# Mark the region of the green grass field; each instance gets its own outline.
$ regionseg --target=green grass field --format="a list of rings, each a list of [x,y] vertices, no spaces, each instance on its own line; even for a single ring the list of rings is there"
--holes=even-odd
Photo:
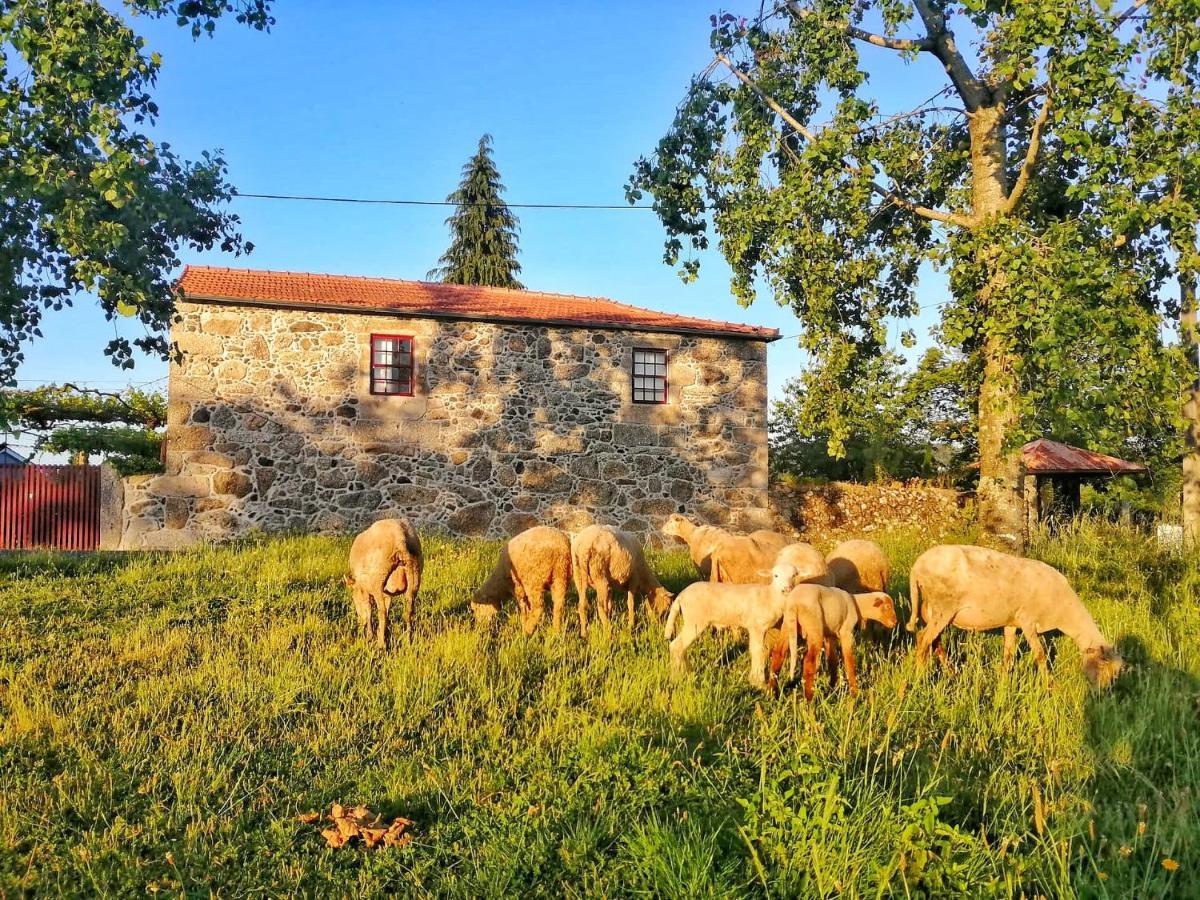
[[[940,896],[1152,897],[1200,895],[1200,562],[1164,555],[1135,535],[1091,526],[1034,549],[1065,572],[1130,665],[1111,694],[1090,694],[1070,641],[1054,640],[1054,678],[1042,681],[1025,649],[1010,676],[999,677],[1000,637],[948,634],[948,648],[959,665],[954,677],[917,672],[902,626],[887,644],[860,641],[861,694],[856,701],[820,682],[815,704],[791,690],[776,700],[749,687],[743,639],[713,634],[692,648],[693,674],[672,684],[659,625],[609,633],[521,636],[510,609],[497,636],[476,634],[464,604],[493,561],[496,545],[426,538],[426,575],[414,641],[380,655],[358,640],[341,576],[349,540],[292,538],[164,556],[12,557],[0,560],[0,895],[247,895],[628,896]],[[404,849],[331,849],[296,815],[337,801],[414,818],[416,839]],[[892,589],[905,597],[907,569],[924,544],[915,534],[885,540],[896,571]],[[652,562],[672,590],[693,578],[685,553],[652,554]]]

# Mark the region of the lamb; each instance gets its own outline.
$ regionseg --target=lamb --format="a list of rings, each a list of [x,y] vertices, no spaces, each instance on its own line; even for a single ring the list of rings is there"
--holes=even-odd
[[[787,545],[779,551],[775,559],[775,565],[786,563],[793,565],[797,570],[796,583],[813,583],[833,586],[833,580],[825,557],[813,545],[802,542],[796,542]],[[777,675],[782,668],[788,649],[788,642],[782,630],[773,628],[767,635],[767,645],[770,649],[771,686],[774,686]]]
[[[371,639],[371,615],[374,607],[377,621],[374,639],[379,647],[387,647],[389,625],[388,616],[393,596],[404,593],[406,630],[411,637],[413,611],[423,572],[423,555],[419,537],[408,519],[394,518],[377,521],[357,536],[352,545],[349,557],[349,571],[342,581],[350,588],[359,626],[365,638]]]
[[[561,631],[571,567],[571,549],[569,536],[558,529],[546,526],[536,526],[516,535],[502,550],[493,571],[474,596],[471,605],[477,623],[487,622],[497,614],[503,601],[511,595],[515,598],[524,634],[533,634],[544,615],[544,595],[548,588],[552,599],[552,623],[555,631]]]
[[[593,525],[585,528],[571,541],[571,561],[578,598],[578,610],[581,636],[587,637],[588,628],[588,588],[595,588],[599,618],[607,625],[611,615],[611,593],[613,589],[627,591],[627,623],[632,630],[634,622],[635,596],[642,596],[649,604],[656,618],[662,617],[674,596],[663,587],[647,564],[640,543],[628,533],[607,526]]]
[[[867,592],[882,592],[887,590],[890,572],[888,559],[881,547],[874,542],[860,539],[845,541],[839,544],[828,554],[827,561],[833,584],[852,594]]]
[[[672,603],[663,634],[669,640],[672,671],[677,674],[686,671],[686,652],[689,646],[710,627],[742,628],[748,632],[751,662],[750,683],[756,686],[764,686],[765,636],[767,630],[778,624],[783,615],[786,595],[796,583],[797,572],[794,566],[785,563],[772,568],[770,585],[740,585],[706,582],[697,582],[682,590]],[[681,614],[684,619],[676,636],[676,623]]]
[[[787,637],[791,659],[790,674],[794,679],[797,661],[799,629],[803,631],[807,644],[803,670],[805,698],[811,701],[813,696],[813,681],[818,656],[824,646],[831,686],[836,683],[839,653],[844,662],[848,686],[852,695],[857,694],[858,687],[854,650],[854,629],[866,621],[877,621],[889,629],[895,627],[897,619],[892,599],[885,592],[867,592],[852,594],[840,588],[810,583],[797,585],[786,597],[782,628]]]
[[[944,660],[939,635],[950,624],[966,630],[977,631],[1004,629],[1004,667],[1009,666],[1017,644],[1017,629],[1021,630],[1042,673],[1048,673],[1045,650],[1039,634],[1058,630],[1075,641],[1083,656],[1083,670],[1094,687],[1105,688],[1117,678],[1124,664],[1118,652],[1103,636],[1088,612],[1061,572],[1044,563],[977,546],[963,545],[940,545],[925,552],[915,562],[909,575],[912,612],[907,628],[914,632],[923,616],[926,623],[917,640],[917,660],[924,665],[932,648]]]

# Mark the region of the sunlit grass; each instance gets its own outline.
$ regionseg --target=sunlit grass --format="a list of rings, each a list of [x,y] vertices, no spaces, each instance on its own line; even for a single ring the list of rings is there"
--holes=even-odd
[[[1008,677],[999,677],[999,637],[948,634],[956,675],[917,672],[907,633],[860,643],[863,691],[857,701],[822,684],[812,705],[791,691],[774,700],[749,687],[739,638],[707,637],[693,649],[693,675],[672,684],[660,627],[639,621],[634,633],[596,629],[585,644],[570,617],[568,635],[523,637],[510,617],[496,636],[476,633],[464,604],[494,560],[496,544],[425,537],[427,565],[414,640],[382,656],[356,639],[341,576],[349,540],[296,537],[168,555],[11,557],[0,560],[0,894],[170,894],[557,896],[1020,896],[1184,896],[1197,873],[1200,772],[1200,563],[1161,552],[1137,534],[1091,525],[1035,546],[1035,553],[1063,569],[1132,666],[1112,693],[1089,693],[1072,643],[1055,640],[1054,676],[1046,683],[1024,653]],[[359,803],[417,820],[415,843],[399,851],[330,850],[295,814],[335,802]],[[915,531],[883,538],[895,567],[892,590],[906,596],[907,569],[926,543]],[[674,591],[693,577],[684,552],[650,554],[655,568]]]

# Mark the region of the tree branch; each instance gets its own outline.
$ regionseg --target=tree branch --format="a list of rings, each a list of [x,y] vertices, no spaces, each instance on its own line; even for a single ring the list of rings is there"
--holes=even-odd
[[[899,51],[933,51],[933,42],[929,38],[919,39],[904,39],[873,33],[844,22],[822,19],[823,24],[854,38],[876,46]],[[785,6],[792,15],[799,19],[818,18],[816,11],[802,7],[794,0],[788,0]]]
[[[1016,181],[1005,203],[1003,212],[1007,215],[1015,209],[1028,185],[1039,154],[1042,130],[1047,121],[1052,103],[1052,96],[1047,88],[1046,98],[1032,128],[1029,145]]]
[[[923,218],[970,229],[975,224],[973,219],[959,214],[930,208],[913,203],[896,192],[882,186],[872,180],[869,187],[874,193]],[[818,140],[817,135],[784,109],[776,100],[768,95],[747,75],[722,53],[716,57],[747,87],[799,134],[812,144]],[[867,170],[844,161],[844,168],[853,174],[862,175]]]
[[[948,29],[944,14],[933,8],[928,0],[913,0],[919,14],[925,26],[931,46],[930,50],[941,62],[969,112],[973,112],[987,101],[988,89],[974,74],[957,47],[953,33]]]
[[[1114,19],[1113,24],[1117,28],[1130,18],[1134,13],[1148,2],[1148,0],[1134,0],[1130,7]]]

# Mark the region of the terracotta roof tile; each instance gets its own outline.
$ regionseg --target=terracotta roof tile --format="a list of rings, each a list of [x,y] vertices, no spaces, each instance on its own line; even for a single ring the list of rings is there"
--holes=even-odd
[[[780,336],[776,329],[702,319],[645,309],[602,298],[509,289],[351,276],[196,266],[186,266],[178,284],[188,299],[227,301],[375,312],[391,312],[405,315],[524,322],[557,325],[707,334],[773,341]]]
[[[1022,463],[1026,472],[1032,474],[1132,474],[1146,472],[1146,466],[1047,439],[1038,439],[1024,445],[1022,449]]]

